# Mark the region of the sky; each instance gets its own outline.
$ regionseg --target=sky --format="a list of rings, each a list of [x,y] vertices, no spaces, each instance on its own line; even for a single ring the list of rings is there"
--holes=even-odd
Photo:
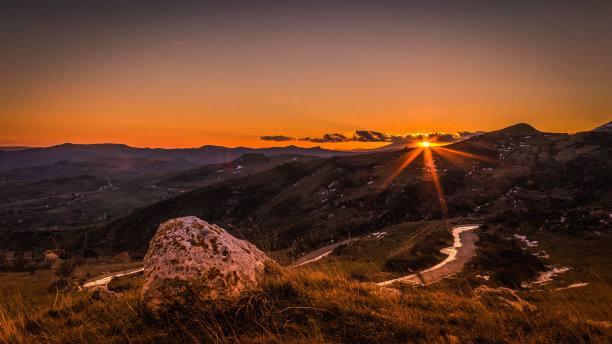
[[[0,0],[0,146],[20,145],[46,146],[64,143],[121,143],[141,147],[198,147],[206,144],[256,147],[294,145],[344,149],[377,147],[383,142],[363,140],[325,141],[326,133],[353,137],[358,131],[379,132],[390,137],[410,133],[494,130],[524,121],[543,131],[570,132],[589,130],[612,119],[612,2],[579,1],[305,1],[301,2],[227,1],[58,1]]]

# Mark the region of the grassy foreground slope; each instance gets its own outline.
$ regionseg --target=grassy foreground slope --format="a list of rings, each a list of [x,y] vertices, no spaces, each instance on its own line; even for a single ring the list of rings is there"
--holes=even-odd
[[[407,264],[413,264],[413,249],[431,244],[436,248],[447,245],[444,221],[414,222],[385,228],[386,235],[372,235],[313,264],[290,270],[271,267],[263,283],[256,289],[237,299],[211,302],[200,299],[197,289],[185,297],[185,306],[172,308],[160,317],[153,317],[138,301],[143,277],[125,277],[112,281],[108,287],[117,293],[109,297],[93,295],[78,291],[77,285],[89,275],[128,268],[134,265],[81,265],[65,286],[58,285],[53,271],[45,270],[28,273],[0,273],[0,343],[151,343],[407,343],[608,343],[612,335],[612,291],[607,249],[612,238],[609,227],[602,223],[594,239],[591,229],[581,236],[573,232],[527,232],[526,222],[521,218],[512,218],[519,226],[504,222],[507,216],[485,221],[487,226],[482,233],[476,256],[456,278],[425,287],[397,284],[390,288],[381,288],[370,282],[399,275],[385,265],[387,261],[405,259]],[[520,283],[539,276],[533,265],[542,263],[531,254],[545,249],[549,257],[542,260],[545,264],[569,266],[570,270],[553,278],[549,284],[522,288]],[[509,286],[516,290],[516,294],[538,309],[479,293],[482,284],[490,287]],[[525,247],[520,240],[511,239],[518,229],[531,240],[538,240],[538,246]],[[580,282],[589,284],[575,288],[566,287]],[[440,258],[433,255],[429,264],[434,264]],[[491,276],[486,280],[478,276]]]
[[[80,292],[26,298],[17,296],[0,306],[0,342],[7,343],[147,343],[151,342],[224,343],[404,343],[408,342],[475,343],[498,343],[505,342],[528,343],[605,343],[612,334],[610,322],[589,320],[580,304],[570,304],[562,297],[566,291],[554,292],[539,300],[537,312],[522,309],[491,297],[478,296],[465,280],[457,280],[450,284],[421,288],[405,286],[400,290],[380,288],[374,285],[331,276],[312,270],[295,270],[290,272],[272,271],[259,288],[236,300],[208,302],[199,299],[197,290],[186,299],[186,307],[172,309],[158,318],[152,317],[140,306],[138,289],[127,290],[116,297],[96,299]],[[610,289],[595,291],[610,299]],[[582,290],[571,290],[573,297],[580,297]]]

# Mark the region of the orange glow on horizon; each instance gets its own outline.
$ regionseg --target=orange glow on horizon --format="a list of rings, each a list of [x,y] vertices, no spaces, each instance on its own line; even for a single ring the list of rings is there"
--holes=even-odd
[[[326,134],[369,130],[393,134],[496,130],[524,121],[545,132],[575,132],[589,130],[609,121],[612,105],[609,93],[610,58],[609,35],[596,20],[572,21],[573,10],[550,26],[537,15],[523,17],[523,11],[516,11],[517,20],[491,21],[489,15],[480,16],[471,11],[450,14],[445,6],[433,6],[430,11],[410,10],[404,5],[372,5],[373,11],[355,6],[316,5],[310,6],[244,5],[172,5],[167,10],[158,10],[155,5],[140,7],[123,0],[114,11],[100,11],[94,1],[81,7],[43,6],[37,10],[37,25],[31,26],[32,14],[28,6],[6,6],[10,14],[3,21],[12,37],[3,44],[0,86],[0,145],[48,146],[64,143],[120,143],[138,147],[180,148],[207,145],[266,147],[291,144],[341,149],[376,148],[395,141],[325,143],[260,141],[261,135],[286,135],[294,138],[321,137]],[[524,18],[534,26],[514,25]],[[576,23],[577,31],[567,27],[568,22]],[[431,148],[439,144],[428,139]]]

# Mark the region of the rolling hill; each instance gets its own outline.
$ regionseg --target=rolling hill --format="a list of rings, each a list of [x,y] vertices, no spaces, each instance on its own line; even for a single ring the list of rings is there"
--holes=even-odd
[[[468,216],[486,218],[507,210],[520,209],[540,209],[544,212],[561,212],[577,208],[610,208],[612,204],[612,149],[612,135],[608,132],[583,132],[572,135],[540,132],[525,123],[477,136],[451,145],[432,149],[433,160],[444,202],[444,206],[440,201],[435,180],[430,172],[431,164],[426,162],[422,153],[404,169],[399,169],[414,150],[407,150],[295,161],[291,157],[273,164],[265,162],[271,157],[249,155],[234,163],[229,176],[223,165],[205,167],[130,184],[121,191],[111,191],[122,197],[115,199],[109,195],[108,200],[120,209],[134,209],[135,205],[123,205],[120,200],[132,194],[142,196],[144,191],[156,196],[138,204],[151,204],[108,223],[102,220],[69,232],[46,228],[36,241],[44,243],[50,236],[75,252],[85,250],[144,252],[159,223],[174,217],[193,215],[219,225],[269,251],[291,249],[304,252],[333,240],[374,232],[387,226],[412,221],[433,220],[445,217]],[[192,188],[163,195],[146,187],[154,185],[165,192],[176,186],[189,184]],[[246,161],[257,162],[250,170],[257,173],[241,177]],[[221,170],[231,179],[216,181]],[[95,207],[93,202],[80,208]],[[393,179],[389,177],[401,170]],[[84,245],[85,231],[88,239]]]
[[[291,162],[309,161],[318,157],[299,155],[279,155],[267,156],[255,153],[248,153],[237,159],[226,163],[206,165],[186,171],[160,173],[122,180],[107,180],[88,175],[33,181],[13,181],[0,183],[0,231],[14,230],[45,231],[53,229],[64,231],[85,226],[104,223],[111,219],[129,214],[132,210],[187,192],[196,188],[230,178],[236,178],[270,169],[275,166]]]
[[[220,182],[141,209],[128,216],[119,219],[99,230],[98,242],[107,249],[144,251],[158,224],[170,218],[189,215],[194,215],[232,230],[234,234],[271,249],[285,249],[293,247],[312,248],[333,239],[373,232],[385,226],[404,222],[443,218],[445,212],[436,192],[436,185],[421,155],[388,184],[387,180],[404,162],[413,150],[396,151],[356,156],[337,157],[283,165],[261,173],[238,179]],[[509,209],[529,209],[535,207],[560,210],[581,207],[611,207],[612,135],[605,133],[586,132],[573,135],[544,133],[523,124],[479,136],[439,149],[433,149],[433,157],[449,216],[485,216]]]

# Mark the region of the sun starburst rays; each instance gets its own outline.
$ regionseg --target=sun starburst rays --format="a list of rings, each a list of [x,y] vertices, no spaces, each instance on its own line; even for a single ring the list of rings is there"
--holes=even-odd
[[[433,179],[441,209],[444,217],[448,217],[448,210],[441,187],[432,153],[432,149],[424,149],[424,162],[427,169],[428,166],[431,175]]]
[[[407,166],[424,150],[422,148],[418,148],[413,150],[406,154],[406,158],[402,164],[384,181],[381,187],[381,189],[385,189]]]
[[[493,164],[497,165],[501,165],[505,163],[504,162],[499,160],[493,159],[486,157],[470,153],[460,151],[444,147],[437,147],[440,151],[465,157],[474,159]]]
[[[448,218],[449,214],[448,209],[436,167],[433,152],[442,157],[451,163],[465,170],[473,168],[465,158],[469,158],[497,165],[506,165],[501,161],[478,155],[464,152],[440,146],[435,143],[435,139],[431,141],[422,141],[417,143],[417,147],[402,156],[404,160],[400,166],[384,181],[378,191],[386,189],[393,180],[395,180],[423,151],[424,165],[424,173],[428,173],[433,181],[438,199],[440,204],[440,208],[444,217]]]

